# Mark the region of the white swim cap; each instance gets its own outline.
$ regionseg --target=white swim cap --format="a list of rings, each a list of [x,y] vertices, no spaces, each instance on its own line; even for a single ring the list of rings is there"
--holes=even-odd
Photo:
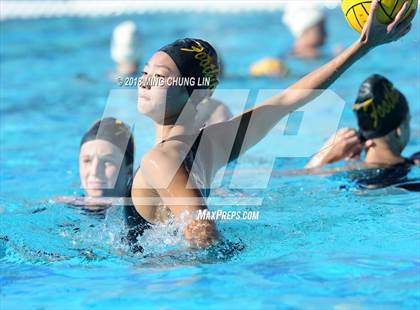
[[[114,61],[118,63],[123,63],[138,62],[140,57],[139,48],[139,34],[136,26],[134,22],[130,21],[125,21],[120,24],[114,28],[112,40],[111,45],[111,56]]]
[[[300,37],[306,30],[315,25],[324,19],[325,17],[323,10],[319,5],[312,3],[306,3],[300,2],[286,5],[285,10],[283,17],[283,22],[290,30],[296,38]]]

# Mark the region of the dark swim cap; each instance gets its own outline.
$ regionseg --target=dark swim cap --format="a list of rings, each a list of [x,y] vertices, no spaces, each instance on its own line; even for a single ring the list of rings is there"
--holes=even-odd
[[[130,129],[126,124],[119,120],[112,117],[108,117],[103,119],[96,121],[88,131],[84,135],[81,140],[80,147],[85,143],[91,141],[99,139],[107,141],[118,147],[124,155],[125,160],[127,165],[133,164],[134,158],[134,139],[131,133]]]
[[[372,139],[382,137],[399,127],[403,121],[407,116],[409,112],[409,107],[406,98],[400,91],[395,88],[391,82],[384,77],[379,75],[373,75],[366,80],[361,84],[356,102],[353,106],[353,110],[356,114],[358,121],[360,135],[365,139]]]
[[[210,78],[210,84],[203,86],[186,86],[189,95],[191,95],[195,89],[205,89],[214,90],[218,84],[219,65],[217,53],[213,47],[206,41],[198,39],[184,38],[185,39],[180,39],[161,48],[159,51],[164,52],[170,56],[177,66],[180,72],[182,77],[194,77],[196,85],[199,77],[203,82],[203,78]]]

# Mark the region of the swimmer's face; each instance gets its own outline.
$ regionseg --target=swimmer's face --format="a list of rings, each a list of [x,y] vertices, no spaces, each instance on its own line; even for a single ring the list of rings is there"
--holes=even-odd
[[[317,24],[311,27],[305,31],[301,38],[301,41],[303,41],[305,46],[314,48],[319,47],[320,47],[325,44],[327,34],[326,32],[325,25],[325,21],[323,20]]]
[[[125,195],[127,183],[131,172],[130,168],[126,165],[123,154],[120,149],[113,144],[107,141],[98,139],[86,142],[81,147],[79,161],[79,170],[81,182],[87,196],[96,197],[120,197]]]
[[[181,75],[175,63],[170,56],[163,52],[159,51],[152,56],[144,68],[142,78],[142,82],[139,88],[138,105],[138,110],[150,117],[155,121],[159,123],[164,123],[165,120],[176,118],[181,113],[184,106],[188,99],[188,93],[185,87],[168,85],[168,79],[173,78],[180,77]],[[165,81],[162,85],[157,82],[162,80]]]

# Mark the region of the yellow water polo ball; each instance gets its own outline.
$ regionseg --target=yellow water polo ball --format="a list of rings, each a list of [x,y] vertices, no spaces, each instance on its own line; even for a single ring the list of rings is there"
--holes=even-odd
[[[372,2],[373,1],[361,0],[342,0],[342,9],[346,19],[352,28],[359,32],[361,32],[368,18]],[[378,21],[384,24],[388,24],[392,22],[404,4],[405,0],[381,0],[378,7],[376,13]],[[408,0],[409,6],[408,10],[403,17],[403,20],[407,19],[412,20],[416,13],[418,5],[418,0]]]

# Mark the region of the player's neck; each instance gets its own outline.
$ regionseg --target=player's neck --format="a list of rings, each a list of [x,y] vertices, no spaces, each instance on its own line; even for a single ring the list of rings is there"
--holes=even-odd
[[[404,162],[404,158],[399,153],[394,150],[386,143],[377,140],[373,146],[368,149],[366,155],[365,159],[365,163],[369,164],[392,165]]]

